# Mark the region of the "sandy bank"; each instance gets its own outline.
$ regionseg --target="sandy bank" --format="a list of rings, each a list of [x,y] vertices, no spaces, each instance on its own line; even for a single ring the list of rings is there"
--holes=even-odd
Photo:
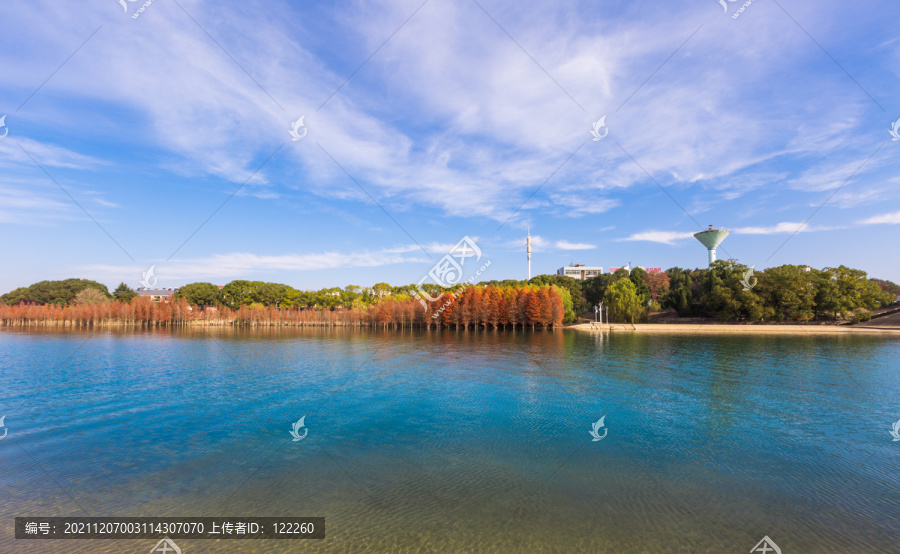
[[[894,335],[900,337],[900,328],[879,328],[852,326],[814,325],[750,325],[728,324],[623,324],[612,323],[601,325],[581,324],[565,327],[571,329],[596,332],[601,331],[653,333],[726,334],[788,334],[797,335],[869,334]]]

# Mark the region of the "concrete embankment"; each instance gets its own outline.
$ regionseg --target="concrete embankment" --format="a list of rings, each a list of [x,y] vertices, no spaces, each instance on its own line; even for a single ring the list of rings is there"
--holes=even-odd
[[[678,333],[701,334],[706,333],[717,334],[792,334],[796,335],[825,334],[876,334],[900,336],[900,327],[876,327],[821,325],[771,325],[709,324],[631,324],[614,323],[602,325],[586,323],[565,327],[571,329],[583,331],[601,331],[652,333]]]

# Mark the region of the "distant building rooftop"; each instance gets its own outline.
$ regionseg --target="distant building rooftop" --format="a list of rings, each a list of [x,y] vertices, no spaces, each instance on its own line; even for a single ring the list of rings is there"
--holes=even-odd
[[[148,297],[155,300],[166,299],[174,295],[177,289],[173,289],[139,289],[135,291],[139,296],[144,297]]]

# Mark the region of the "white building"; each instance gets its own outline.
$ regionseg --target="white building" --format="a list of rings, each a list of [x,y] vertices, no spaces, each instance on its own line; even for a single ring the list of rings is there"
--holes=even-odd
[[[576,265],[563,267],[557,270],[557,275],[571,277],[582,280],[588,279],[603,274],[603,268],[598,266],[587,266],[583,264],[574,264]]]

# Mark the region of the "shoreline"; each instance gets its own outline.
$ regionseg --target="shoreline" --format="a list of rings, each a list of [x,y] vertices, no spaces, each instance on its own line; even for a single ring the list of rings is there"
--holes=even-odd
[[[895,335],[900,337],[900,327],[868,327],[825,325],[793,325],[751,324],[634,324],[627,323],[597,324],[583,323],[564,327],[578,331],[607,331],[649,333],[687,333],[696,334],[700,333],[715,334],[787,334],[802,335],[867,334]]]
[[[58,320],[0,321],[0,329],[20,330],[41,329],[67,330],[162,329],[244,329],[303,328],[337,328],[382,330],[395,329],[453,329],[443,326],[391,323],[387,324],[341,321],[240,321],[222,319],[198,320],[138,322],[115,320],[100,320],[84,321]],[[873,335],[900,336],[900,326],[892,325],[879,326],[744,324],[714,323],[670,323],[666,324],[630,323],[617,323],[607,324],[583,323],[537,330],[544,331],[573,330],[583,332],[680,333],[699,334],[746,334],[821,335],[864,334]],[[497,329],[477,329],[483,331]]]

